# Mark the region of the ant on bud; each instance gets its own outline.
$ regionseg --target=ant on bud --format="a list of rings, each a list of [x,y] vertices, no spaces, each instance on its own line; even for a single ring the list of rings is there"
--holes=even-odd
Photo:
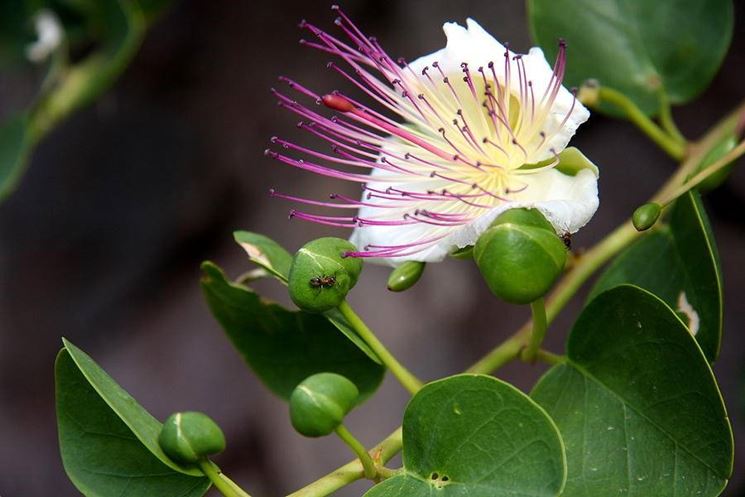
[[[309,283],[311,287],[316,288],[332,288],[336,283],[336,278],[333,276],[327,276],[317,276],[310,279]]]

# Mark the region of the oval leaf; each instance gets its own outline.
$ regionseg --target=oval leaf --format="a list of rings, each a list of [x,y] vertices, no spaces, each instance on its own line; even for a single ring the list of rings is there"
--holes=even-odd
[[[145,410],[86,354],[69,342],[64,340],[65,347],[59,353],[55,366],[57,414],[60,448],[65,470],[77,489],[87,497],[95,497],[155,495],[165,497],[199,497],[205,494],[211,483],[199,470],[179,466],[164,455],[156,441],[162,425]]]
[[[357,385],[362,397],[366,397],[376,390],[383,378],[384,368],[372,360],[345,336],[339,334],[333,325],[323,315],[290,311],[277,304],[264,301],[247,287],[228,281],[220,268],[208,261],[202,264],[202,286],[206,299],[214,316],[222,326],[231,341],[252,369],[267,387],[282,398],[287,399],[298,384],[312,374],[323,372],[334,372],[349,378]]]
[[[575,497],[598,497],[624,495],[629,497],[718,496],[732,472],[733,445],[731,429],[724,405],[708,362],[682,322],[666,304],[645,290],[631,286],[620,286],[600,294],[585,309],[571,332],[567,347],[568,361],[549,370],[536,386],[531,395],[557,422],[566,446],[569,475],[564,495]]]
[[[386,480],[366,493],[366,497],[429,497],[437,490],[446,496],[500,497],[504,496],[537,497],[557,496],[561,492],[566,476],[564,448],[556,426],[541,408],[516,388],[492,377],[475,375],[459,375],[430,383],[422,388],[409,403],[403,420],[403,472]]]
[[[620,255],[609,267],[597,282],[591,294],[591,298],[608,289],[623,284],[632,284],[643,288],[655,294],[680,314],[701,347],[709,361],[713,362],[718,355],[721,341],[723,318],[723,306],[721,273],[718,253],[707,216],[697,192],[689,192],[678,200],[671,213],[669,225],[645,235]]]
[[[706,88],[718,69],[730,44],[733,30],[733,6],[731,0],[669,0],[662,2],[643,0],[528,0],[528,17],[534,41],[544,49],[551,58],[556,56],[558,38],[565,38],[571,51],[567,63],[565,82],[569,85],[578,86],[585,80],[592,78],[627,95],[647,114],[655,114],[659,108],[659,92],[664,89],[672,103],[686,103]]]

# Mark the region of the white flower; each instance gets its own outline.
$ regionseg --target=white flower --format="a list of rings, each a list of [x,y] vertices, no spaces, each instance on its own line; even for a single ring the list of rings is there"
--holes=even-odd
[[[267,154],[293,166],[323,175],[361,183],[364,190],[361,200],[331,194],[331,202],[310,200],[273,192],[275,196],[315,206],[358,210],[356,215],[334,216],[292,211],[290,216],[335,226],[355,227],[350,239],[360,251],[349,254],[393,265],[409,260],[440,261],[452,250],[472,245],[500,212],[517,207],[532,207],[541,211],[560,234],[574,232],[586,224],[598,208],[597,169],[575,149],[565,149],[578,126],[589,118],[589,111],[562,84],[565,65],[565,47],[562,42],[553,70],[538,47],[521,56],[505,48],[470,18],[466,27],[446,22],[447,47],[409,63],[392,60],[374,38],[366,38],[341,10],[337,23],[349,41],[342,41],[305,22],[300,25],[313,33],[318,40],[304,43],[340,57],[347,66],[329,63],[329,67],[348,79],[377,104],[376,110],[339,91],[321,96],[287,78],[281,78],[294,89],[341,113],[329,118],[276,91],[279,103],[303,117],[299,126],[333,145],[331,154],[311,150],[276,137],[271,140],[284,151],[267,150]],[[299,160],[285,154],[286,149],[308,156]],[[568,172],[563,159],[569,159],[573,167]],[[370,169],[367,175],[354,168]]]

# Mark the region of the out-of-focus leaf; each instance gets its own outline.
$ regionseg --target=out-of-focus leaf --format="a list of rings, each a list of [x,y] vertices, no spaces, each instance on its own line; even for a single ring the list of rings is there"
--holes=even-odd
[[[659,93],[664,90],[672,103],[687,103],[706,88],[718,69],[730,44],[734,22],[732,0],[667,0],[658,2],[646,0],[528,0],[528,17],[534,41],[544,49],[551,58],[556,56],[558,38],[566,39],[570,49],[565,80],[568,85],[579,86],[583,81],[592,78],[627,95],[647,114],[656,114],[660,106]]]

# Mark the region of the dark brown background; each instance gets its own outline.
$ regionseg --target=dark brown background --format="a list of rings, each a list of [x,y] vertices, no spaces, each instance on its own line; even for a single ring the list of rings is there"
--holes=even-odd
[[[288,204],[267,197],[270,186],[315,197],[340,189],[337,183],[275,163],[261,155],[271,134],[298,136],[292,116],[278,111],[268,90],[282,73],[320,89],[334,89],[340,81],[324,68],[328,57],[297,46],[297,22],[304,17],[333,30],[328,2],[282,1],[181,1],[152,29],[139,55],[118,84],[97,105],[74,116],[41,144],[18,192],[0,208],[0,494],[4,497],[60,497],[78,495],[63,473],[56,441],[52,365],[62,334],[88,351],[147,408],[161,420],[174,410],[195,409],[208,412],[225,428],[230,448],[217,461],[255,496],[283,495],[350,458],[336,439],[305,440],[290,429],[284,404],[269,394],[250,374],[210,316],[198,288],[199,262],[209,257],[235,275],[248,267],[244,257],[232,241],[231,230],[240,228],[267,233],[293,250],[310,238],[330,233],[321,227],[286,220]],[[526,319],[525,310],[495,303],[471,265],[452,261],[430,266],[419,286],[399,297],[384,290],[387,270],[370,266],[352,297],[353,303],[395,353],[425,379],[458,372]],[[472,16],[498,37],[522,52],[530,46],[522,1],[416,1],[344,3],[346,9],[368,33],[376,35],[392,53],[411,59],[443,47],[442,22]],[[575,248],[591,244],[630,214],[674,169],[670,160],[627,124],[595,116],[579,130],[575,143],[601,167],[601,208],[591,223],[575,237]],[[739,169],[728,184],[706,198],[721,253],[727,298],[725,343],[716,368],[739,440],[743,433],[743,334],[745,286],[745,171]],[[695,137],[745,96],[745,11],[738,1],[734,42],[720,74],[702,98],[675,113],[686,135]],[[397,425],[407,396],[389,377],[377,397],[351,416],[350,425],[365,443],[377,442]],[[0,113],[4,115],[28,101],[39,75],[32,72],[0,76]],[[543,368],[514,365],[500,374],[527,389]],[[549,330],[556,351],[578,309],[579,298]],[[737,471],[727,495],[744,496],[742,472]],[[365,484],[359,483],[339,495],[361,495]],[[275,285],[264,285],[261,290],[283,300]],[[741,444],[737,452],[741,469],[745,451]]]

